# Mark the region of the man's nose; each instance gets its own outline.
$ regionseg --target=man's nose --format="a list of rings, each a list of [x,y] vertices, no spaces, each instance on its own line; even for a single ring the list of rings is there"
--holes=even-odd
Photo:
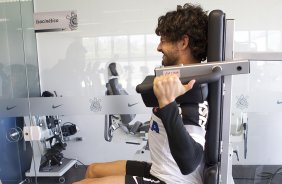
[[[160,42],[157,48],[157,51],[162,52],[162,47]]]

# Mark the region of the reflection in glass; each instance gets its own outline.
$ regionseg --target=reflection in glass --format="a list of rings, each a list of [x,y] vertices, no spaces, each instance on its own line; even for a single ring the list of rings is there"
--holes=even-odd
[[[253,30],[251,31],[236,31],[234,36],[235,50],[238,52],[266,52],[264,51],[271,52],[277,52],[281,51],[282,47],[281,31],[279,30]]]
[[[268,33],[267,47],[270,51],[274,51],[277,52],[281,51],[282,45],[281,31],[275,30],[273,30],[268,31]]]
[[[249,75],[233,76],[232,99],[231,129],[230,138],[233,151],[233,176],[236,183],[252,183],[256,184],[263,183],[280,183],[282,178],[279,173],[282,171],[282,158],[281,156],[282,148],[278,143],[282,141],[282,136],[281,132],[282,128],[282,105],[278,102],[282,101],[282,61],[253,61],[251,64],[251,72]]]
[[[114,37],[113,38],[114,41],[113,46],[113,53],[115,58],[119,58],[126,59],[128,58],[128,52],[129,54],[128,47],[129,49],[128,42],[128,36],[116,36]]]
[[[102,59],[103,58],[111,58],[112,54],[112,38],[110,37],[104,36],[106,37],[100,37],[96,38],[97,43],[96,47],[97,51],[96,50],[97,56],[97,57]]]
[[[68,45],[64,58],[59,60],[52,68],[44,67],[48,65],[45,63],[40,64],[41,91],[56,91],[59,96],[94,96],[105,95],[105,85],[108,80],[108,75],[107,68],[110,63],[115,62],[119,70],[120,82],[131,94],[135,94],[135,87],[149,74],[153,74],[155,67],[161,65],[161,57],[156,49],[158,41],[159,41],[157,36],[149,35],[120,35],[116,36],[89,37],[75,40]]]
[[[130,50],[130,57],[137,58],[139,57],[144,58],[145,54],[145,42],[144,35],[131,35],[130,37],[129,35],[130,48],[129,46]]]

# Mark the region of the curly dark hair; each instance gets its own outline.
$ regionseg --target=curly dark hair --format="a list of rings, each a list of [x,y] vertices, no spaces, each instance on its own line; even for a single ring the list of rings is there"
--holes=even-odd
[[[193,5],[188,3],[183,6],[178,5],[176,11],[171,11],[166,13],[166,15],[159,17],[158,21],[158,25],[155,32],[158,36],[163,36],[170,41],[173,42],[179,41],[184,35],[188,35],[189,39],[189,45],[192,54],[194,58],[200,61],[204,61],[206,59],[207,51],[207,42],[208,20],[207,11],[203,11],[200,5]]]

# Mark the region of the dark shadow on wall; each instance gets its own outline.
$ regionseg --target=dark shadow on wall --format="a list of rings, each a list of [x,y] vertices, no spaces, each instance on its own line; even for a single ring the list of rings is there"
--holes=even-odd
[[[93,91],[103,89],[102,86],[101,81],[99,77],[99,65],[102,63],[96,62],[91,67],[91,62],[87,62],[86,53],[87,55],[87,50],[83,45],[81,40],[77,40],[72,42],[67,49],[66,53],[65,58],[58,61],[56,65],[49,69],[44,70],[41,74],[42,87],[42,91],[48,90],[49,91],[55,91],[59,94],[61,94],[64,96],[93,96],[95,95]]]
[[[3,98],[20,98],[35,97],[39,97],[40,95],[40,86],[38,78],[38,68],[34,65],[29,64],[25,65],[19,64],[5,65],[0,63],[0,89],[0,96]]]

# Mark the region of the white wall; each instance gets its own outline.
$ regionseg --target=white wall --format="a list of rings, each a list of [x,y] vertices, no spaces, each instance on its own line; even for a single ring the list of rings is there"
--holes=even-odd
[[[183,4],[188,1],[178,0],[145,0],[141,1],[133,0],[120,0],[116,1],[104,0],[41,0],[34,3],[35,12],[77,10],[78,14],[78,30],[70,32],[37,33],[37,38],[41,88],[43,90],[57,91],[58,95],[69,96],[97,96],[105,94],[107,78],[107,65],[111,62],[117,62],[120,70],[120,80],[124,88],[131,94],[135,94],[135,86],[144,79],[146,75],[153,73],[153,68],[160,64],[161,55],[155,51],[159,39],[154,33],[158,17],[169,10],[174,10],[177,4]],[[227,18],[236,19],[235,48],[238,51],[282,51],[282,29],[281,18],[282,1],[277,0],[261,1],[250,0],[246,1],[240,0],[234,1],[226,0],[202,1],[192,1],[202,5],[205,10],[221,9],[227,14]],[[76,157],[87,164],[92,162],[119,159],[131,159],[138,147],[122,144],[105,142],[103,136],[104,116],[98,116],[88,117],[82,116],[80,117],[64,117],[64,119],[74,122],[80,126],[81,132],[77,135],[85,137],[84,142],[70,143],[65,153],[70,157]],[[238,81],[235,96],[241,94],[240,89],[245,92],[245,85],[251,86],[250,82],[242,84]],[[138,115],[137,119],[145,120],[149,115]],[[255,118],[252,123],[261,130],[262,126],[255,124],[259,119]],[[252,148],[255,150],[261,146],[272,142],[266,142]],[[268,125],[275,129],[277,122]],[[271,162],[275,163],[277,157],[273,157]],[[281,77],[280,71],[275,71],[277,75]],[[244,164],[255,164],[251,161]],[[264,160],[260,158],[255,160],[259,161]],[[255,156],[255,152],[250,157]],[[279,134],[275,131],[274,135]]]

